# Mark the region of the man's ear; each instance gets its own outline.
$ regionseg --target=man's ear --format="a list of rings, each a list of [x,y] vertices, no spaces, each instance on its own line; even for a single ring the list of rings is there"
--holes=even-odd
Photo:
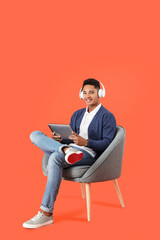
[[[99,89],[95,89],[97,90],[97,95],[99,99],[98,91],[99,93]]]

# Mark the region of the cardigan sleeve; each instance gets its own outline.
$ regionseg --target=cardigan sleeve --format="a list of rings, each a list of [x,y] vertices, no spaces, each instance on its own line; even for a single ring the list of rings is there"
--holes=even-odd
[[[88,147],[93,149],[95,151],[99,153],[102,153],[109,145],[112,141],[115,135],[116,129],[116,121],[114,115],[111,113],[110,115],[106,117],[105,115],[103,116],[102,133],[102,139],[98,140],[96,140],[88,139]]]

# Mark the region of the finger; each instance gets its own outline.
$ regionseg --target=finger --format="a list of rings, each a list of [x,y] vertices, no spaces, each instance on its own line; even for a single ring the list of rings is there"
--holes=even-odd
[[[76,138],[76,136],[74,135],[70,135],[69,138],[70,139],[72,140]]]
[[[79,136],[77,133],[73,132],[72,132],[75,136]]]
[[[55,132],[51,132],[52,135],[56,135]]]
[[[62,140],[62,138],[58,137],[59,138],[55,138],[55,140],[60,141],[58,140]]]
[[[54,137],[58,137],[56,136],[61,137],[60,135],[54,132],[52,133],[51,133]]]
[[[76,140],[73,142],[78,145],[78,141]]]
[[[73,140],[75,138],[73,136],[69,136],[69,139]]]
[[[59,136],[53,136],[53,138],[57,140],[57,139],[61,139],[61,137]]]

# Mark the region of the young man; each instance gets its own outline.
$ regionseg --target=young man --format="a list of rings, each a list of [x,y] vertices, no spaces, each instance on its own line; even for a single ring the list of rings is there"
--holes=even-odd
[[[105,89],[100,89],[100,85],[99,81],[92,79],[88,79],[83,82],[82,90],[81,88],[80,93],[80,98],[84,100],[87,104],[87,108],[80,109],[73,114],[71,118],[70,125],[73,131],[69,141],[62,140],[60,136],[55,133],[52,134],[52,138],[47,137],[46,135],[39,131],[35,131],[31,133],[30,137],[32,142],[37,146],[49,156],[48,165],[48,176],[46,188],[44,194],[41,205],[40,210],[37,215],[28,221],[23,223],[23,227],[28,228],[38,228],[53,223],[53,215],[54,203],[59,190],[60,185],[62,178],[63,168],[70,167],[72,163],[74,166],[85,165],[92,165],[96,160],[108,146],[114,138],[116,129],[116,121],[114,115],[101,105],[100,98],[105,96]]]

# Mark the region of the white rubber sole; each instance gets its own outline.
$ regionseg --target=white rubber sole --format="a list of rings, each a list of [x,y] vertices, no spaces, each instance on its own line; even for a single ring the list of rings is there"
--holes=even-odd
[[[55,221],[51,220],[40,224],[35,225],[37,224],[34,225],[32,224],[23,223],[23,227],[26,228],[33,229],[38,228],[52,224],[52,223]]]

